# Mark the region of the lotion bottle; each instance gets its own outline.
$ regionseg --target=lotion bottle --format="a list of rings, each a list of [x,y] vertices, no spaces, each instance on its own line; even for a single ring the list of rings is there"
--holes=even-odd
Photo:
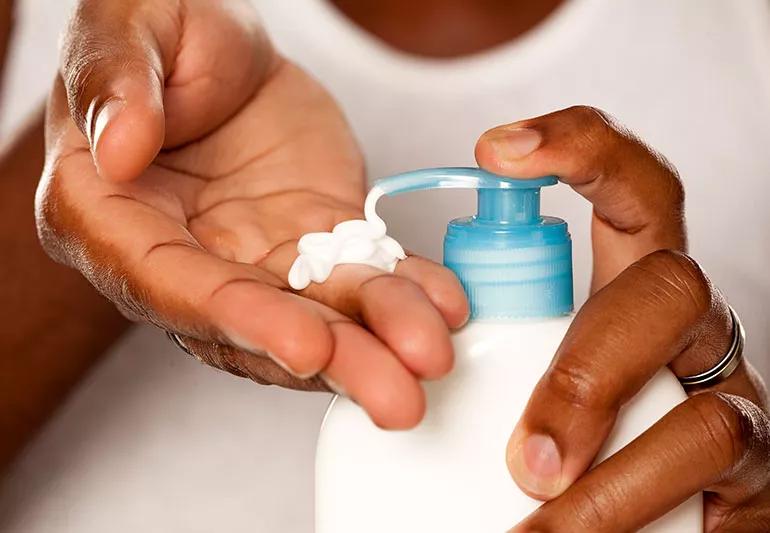
[[[478,214],[449,222],[444,243],[444,264],[459,277],[471,304],[471,321],[453,336],[456,362],[454,371],[443,380],[425,383],[429,405],[424,421],[414,430],[395,432],[377,428],[360,408],[345,397],[335,397],[327,413],[319,437],[316,462],[316,533],[479,533],[507,531],[542,504],[525,495],[510,478],[505,462],[507,441],[539,378],[544,374],[573,317],[571,241],[565,221],[540,215],[540,188],[558,182],[553,176],[524,181],[500,177],[475,168],[447,168],[416,171],[380,180],[375,184],[387,196],[424,189],[473,188],[478,190]],[[624,409],[597,462],[617,452],[687,397],[673,374],[664,367]],[[702,497],[699,493],[645,529],[654,533],[702,533]]]

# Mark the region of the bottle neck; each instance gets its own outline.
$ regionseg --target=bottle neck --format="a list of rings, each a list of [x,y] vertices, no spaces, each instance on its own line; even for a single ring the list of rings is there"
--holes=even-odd
[[[486,224],[476,217],[453,220],[448,227],[444,243],[444,264],[454,272],[462,284],[470,303],[472,320],[487,320],[538,318],[565,316],[573,310],[573,290],[571,240],[564,221],[549,217],[541,218],[538,224]]]
[[[536,224],[540,218],[540,189],[523,190],[505,189],[479,189],[478,194],[478,208],[476,218],[478,222],[488,224]]]

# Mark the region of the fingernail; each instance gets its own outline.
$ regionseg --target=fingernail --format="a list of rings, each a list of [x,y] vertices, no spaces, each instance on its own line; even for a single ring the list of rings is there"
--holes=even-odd
[[[527,128],[516,128],[508,130],[500,130],[497,134],[490,138],[490,143],[497,157],[501,159],[520,159],[534,152],[542,144],[542,136],[539,131]]]
[[[92,152],[95,157],[100,138],[108,126],[125,107],[125,101],[119,98],[113,98],[106,101],[98,110],[93,109],[95,106],[92,104],[92,109],[89,115],[89,122],[87,125],[87,130],[90,134],[89,140]]]
[[[511,473],[515,480],[523,489],[532,494],[544,498],[551,498],[561,493],[562,462],[561,455],[555,442],[550,436],[542,434],[532,434],[525,437],[518,446],[514,444],[509,452],[508,462]]]

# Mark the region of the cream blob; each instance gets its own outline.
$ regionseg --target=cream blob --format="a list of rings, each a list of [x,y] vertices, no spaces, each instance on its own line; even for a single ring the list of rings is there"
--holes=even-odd
[[[331,274],[335,266],[342,264],[363,264],[393,273],[398,262],[406,258],[406,254],[400,244],[386,234],[386,223],[376,214],[376,204],[385,193],[375,185],[369,193],[366,199],[364,212],[366,220],[351,220],[342,222],[336,225],[331,232],[318,232],[306,234],[299,239],[297,248],[299,253],[288,274],[289,285],[296,290],[302,290],[312,282],[319,283],[325,282]]]

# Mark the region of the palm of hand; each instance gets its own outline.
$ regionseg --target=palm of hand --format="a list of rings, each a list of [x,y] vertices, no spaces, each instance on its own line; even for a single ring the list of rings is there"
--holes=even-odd
[[[359,217],[365,189],[363,167],[359,151],[337,106],[315,81],[291,64],[282,61],[258,92],[229,120],[201,139],[161,153],[138,183],[129,186],[136,198],[153,205],[169,219],[183,226],[200,246],[212,254],[231,262],[265,266],[262,270],[284,289],[285,271],[282,261],[270,261],[270,254],[287,246],[293,249],[293,242],[306,232],[326,230],[342,220]]]
[[[254,346],[242,335],[211,324],[213,315],[223,313],[212,300],[225,289],[253,282],[281,290],[287,289],[286,274],[295,251],[295,241],[305,232],[328,230],[342,220],[360,217],[365,187],[362,161],[358,149],[336,104],[314,80],[290,63],[281,60],[264,82],[230,118],[210,131],[175,148],[164,149],[136,181],[112,183],[99,177],[86,140],[71,123],[59,140],[57,167],[40,188],[49,231],[62,235],[77,220],[79,243],[58,241],[59,254],[90,276],[92,282],[132,318],[144,319],[185,334],[232,343],[234,336],[241,345],[260,352],[265,346]],[[319,314],[340,320],[334,311],[310,301]],[[68,248],[74,245],[84,248],[75,257]],[[296,313],[283,316],[291,323]],[[167,138],[174,137],[174,130],[167,130]],[[180,294],[189,301],[179,302]]]
[[[36,202],[41,240],[51,255],[78,268],[95,286],[127,314],[180,335],[192,354],[215,367],[262,382],[300,388],[322,387],[318,375],[333,387],[338,384],[384,427],[410,427],[421,418],[425,401],[418,379],[444,376],[453,363],[449,329],[467,320],[468,308],[459,283],[445,268],[414,256],[404,260],[393,275],[360,265],[339,268],[326,283],[295,293],[287,288],[287,274],[296,254],[296,239],[310,231],[328,231],[340,221],[361,217],[365,188],[362,158],[340,110],[320,85],[294,65],[276,56],[258,29],[216,4],[196,1],[197,16],[188,13],[185,25],[154,28],[166,56],[167,69],[120,62],[109,91],[119,94],[125,105],[101,127],[104,84],[97,84],[96,95],[66,92],[64,79],[58,79],[49,104],[47,163]],[[88,140],[71,116],[72,97],[100,105],[93,124],[80,118]],[[77,72],[66,81],[77,87]]]
[[[336,104],[315,81],[291,64],[281,61],[266,81],[235,114],[212,131],[177,148],[163,150],[145,172],[133,182],[113,183],[100,178],[91,158],[86,140],[75,131],[67,131],[66,137],[78,139],[61,159],[61,174],[47,188],[60,188],[64,198],[80,199],[69,206],[78,218],[95,219],[121,251],[114,259],[139,261],[165,247],[184,246],[201,250],[237,265],[266,265],[251,271],[264,281],[284,289],[286,264],[293,242],[305,232],[327,230],[340,221],[360,216],[365,187],[362,162],[358,149]],[[111,260],[104,253],[88,261]],[[120,270],[118,265],[95,265]],[[278,252],[274,261],[269,260],[272,252]]]

